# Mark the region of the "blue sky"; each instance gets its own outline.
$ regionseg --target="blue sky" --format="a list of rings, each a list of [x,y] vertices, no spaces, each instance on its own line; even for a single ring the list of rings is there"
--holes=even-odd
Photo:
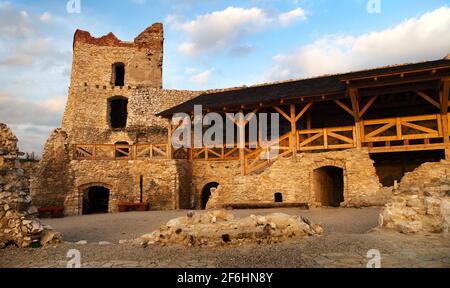
[[[450,50],[450,1],[438,0],[381,0],[381,13],[368,13],[367,2],[376,0],[252,0],[247,1],[193,0],[178,1],[164,0],[111,0],[107,1],[81,0],[81,13],[68,14],[66,8],[67,0],[46,0],[32,1],[16,0],[0,1],[0,121],[8,124],[19,137],[21,150],[40,152],[49,132],[60,125],[70,79],[71,53],[73,33],[78,28],[89,31],[96,37],[112,32],[122,40],[131,40],[154,22],[164,22],[165,29],[164,88],[200,90],[245,85],[363,69],[378,66],[443,58]]]

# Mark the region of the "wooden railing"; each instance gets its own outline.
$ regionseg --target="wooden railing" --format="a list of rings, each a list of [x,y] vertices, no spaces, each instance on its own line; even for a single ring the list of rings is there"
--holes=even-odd
[[[289,144],[292,134],[288,133],[275,140],[272,141],[263,147],[259,148],[253,152],[245,156],[245,160],[244,165],[245,174],[249,174],[254,172],[265,168],[271,165],[275,161],[281,157],[285,157],[292,154],[292,150]]]
[[[353,126],[349,126],[347,127],[340,127],[332,128],[316,129],[304,130],[298,131],[298,142],[297,147],[298,151],[330,150],[339,149],[347,149],[356,147],[356,128]]]
[[[73,160],[129,160],[152,159],[169,159],[169,149],[168,144],[148,144],[126,145],[102,144],[78,144],[74,146]]]
[[[363,137],[363,142],[377,142],[396,141],[407,140],[428,139],[439,138],[443,137],[441,115],[427,115],[423,116],[417,116],[374,120],[362,121]]]
[[[226,145],[225,147],[210,147],[196,148],[190,149],[190,155],[189,159],[196,161],[214,161],[233,160],[237,160],[240,158],[238,144],[234,144],[230,145]],[[250,143],[245,143],[244,153],[247,154],[251,153],[257,148],[250,148],[258,145],[250,145]]]

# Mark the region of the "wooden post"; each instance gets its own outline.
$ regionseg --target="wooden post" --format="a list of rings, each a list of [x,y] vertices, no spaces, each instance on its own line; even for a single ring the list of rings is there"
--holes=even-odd
[[[360,110],[358,96],[358,90],[354,88],[349,88],[349,97],[350,95],[353,110],[354,120],[355,118],[356,136],[356,147],[361,150],[362,144],[362,140],[364,137],[363,133],[364,135],[363,127],[361,124],[360,114]]]
[[[245,166],[245,129],[244,112],[241,110],[239,113],[239,121],[237,127],[238,125],[239,131],[239,155],[240,159],[241,171],[242,175],[245,175],[246,171]]]
[[[171,120],[169,120],[168,131],[168,145],[167,149],[168,159],[173,159],[173,154],[172,137],[172,133],[173,133],[172,129],[172,125]]]
[[[297,152],[297,144],[298,140],[297,139],[297,128],[296,109],[295,104],[291,104],[290,107],[290,113],[291,131],[290,144],[290,148],[293,154],[293,156],[295,156]]]
[[[449,115],[448,111],[449,103],[450,79],[446,79],[443,83],[441,92],[440,90],[441,106],[441,113],[442,117],[441,117],[445,149],[445,156],[446,160],[450,160],[450,144],[449,119]]]

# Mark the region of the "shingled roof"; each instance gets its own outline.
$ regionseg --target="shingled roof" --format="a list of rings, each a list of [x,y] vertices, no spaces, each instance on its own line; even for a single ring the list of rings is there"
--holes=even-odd
[[[158,116],[168,117],[176,113],[184,112],[188,113],[193,111],[195,105],[202,105],[204,109],[219,109],[225,107],[238,107],[242,105],[248,106],[260,103],[267,103],[278,102],[283,99],[306,97],[316,97],[322,95],[341,94],[344,98],[347,88],[346,81],[354,79],[373,77],[380,75],[401,73],[419,70],[438,69],[436,68],[450,67],[450,59],[445,58],[440,60],[408,64],[398,65],[365,70],[361,71],[319,77],[266,84],[248,87],[241,87],[215,92],[206,92],[195,98],[158,114]]]

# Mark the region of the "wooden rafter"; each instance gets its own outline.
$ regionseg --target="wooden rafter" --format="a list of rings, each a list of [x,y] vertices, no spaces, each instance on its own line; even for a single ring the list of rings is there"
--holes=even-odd
[[[353,110],[345,105],[345,104],[338,100],[334,100],[335,103],[340,107],[347,112],[352,116],[354,116]]]
[[[441,109],[441,105],[431,97],[425,93],[420,91],[416,91],[417,96],[418,95],[431,104],[439,109]]]
[[[378,95],[374,96],[367,102],[367,103],[360,112],[359,117],[360,115],[361,119],[368,110],[374,103],[377,100],[378,96]]]

